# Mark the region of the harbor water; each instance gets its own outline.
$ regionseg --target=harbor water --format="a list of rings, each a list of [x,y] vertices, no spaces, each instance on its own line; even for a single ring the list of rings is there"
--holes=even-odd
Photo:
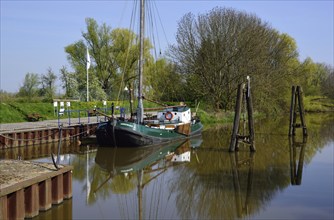
[[[149,146],[142,148],[116,148],[100,147],[95,144],[78,145],[78,143],[61,143],[60,163],[73,166],[73,198],[44,212],[34,219],[52,219],[65,216],[75,219],[333,219],[334,180],[334,119],[333,114],[306,114],[306,121],[308,136],[303,138],[301,129],[297,129],[297,134],[293,137],[288,137],[288,118],[282,118],[257,120],[255,124],[255,140],[256,152],[252,153],[247,145],[241,144],[238,152],[229,152],[232,124],[206,126],[202,136],[183,141],[157,146]],[[52,144],[31,146],[0,150],[0,159],[17,159],[35,161],[52,162],[50,153],[57,154],[58,144]],[[241,127],[240,133],[248,132]]]

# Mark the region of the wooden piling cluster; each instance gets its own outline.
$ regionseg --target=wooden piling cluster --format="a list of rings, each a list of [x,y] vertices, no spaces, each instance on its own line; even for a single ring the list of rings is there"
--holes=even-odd
[[[229,151],[232,152],[239,149],[238,145],[240,141],[241,142],[245,143],[250,145],[250,149],[252,152],[256,151],[254,141],[254,128],[253,111],[253,107],[252,100],[250,92],[250,86],[249,79],[248,77],[248,82],[246,87],[244,82],[238,85],[237,97],[236,102],[235,109],[235,113],[233,127],[230,144]],[[248,131],[248,135],[240,135],[239,132],[239,127],[242,107],[243,105],[243,101],[247,108]]]
[[[240,161],[238,153],[232,154],[230,154],[230,158],[232,170],[234,191],[235,193],[235,197],[236,209],[238,218],[242,218],[246,216],[247,216],[247,208],[250,204],[250,200],[252,193],[254,170],[254,152],[251,152],[248,158],[241,160]],[[243,191],[241,190],[241,186],[245,186],[245,183],[240,182],[240,176],[241,168],[244,166],[248,166],[247,184],[247,188]],[[242,196],[242,192],[246,192],[246,194]],[[244,168],[242,172],[245,172]],[[243,201],[244,198],[244,203]]]
[[[302,128],[303,130],[303,136],[307,136],[307,129],[305,121],[305,116],[303,100],[303,92],[301,87],[299,86],[292,86],[291,104],[290,109],[290,115],[289,132],[288,136],[294,136],[295,134],[295,129],[298,128]],[[296,119],[299,114],[301,123],[296,123]],[[298,109],[297,107],[298,104]]]
[[[296,142],[294,136],[290,138],[289,137],[290,153],[290,165],[291,181],[291,185],[301,185],[302,177],[302,175],[304,164],[305,146],[307,142],[307,136],[303,137],[303,138],[302,142]],[[299,149],[299,153],[298,155],[297,149]]]
[[[84,125],[82,124],[77,124],[69,126],[65,129],[61,129],[57,127],[41,128],[20,130],[16,130],[4,132],[0,133],[0,149],[3,148],[17,147],[55,142],[59,141],[59,137],[61,136],[63,141],[69,141],[82,138],[90,135],[95,134],[95,130],[98,124],[99,123],[92,123]],[[60,135],[60,131],[62,134]]]
[[[39,215],[39,212],[49,210],[53,205],[57,205],[63,202],[64,199],[72,199],[72,166],[62,166],[62,168],[58,170],[52,169],[53,164],[35,163],[26,161],[10,160],[0,160],[0,165],[2,172],[1,176],[3,180],[0,183],[0,219],[18,219],[31,218]],[[11,172],[15,170],[15,175]]]

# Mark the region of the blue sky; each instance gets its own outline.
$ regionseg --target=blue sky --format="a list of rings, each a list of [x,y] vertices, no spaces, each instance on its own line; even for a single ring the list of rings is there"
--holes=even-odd
[[[93,18],[100,24],[105,23],[114,28],[129,28],[130,24],[129,19],[132,10],[133,0],[77,1],[56,0],[52,1],[33,1],[1,0],[1,6],[1,89],[10,92],[17,92],[23,81],[26,73],[32,73],[45,74],[50,66],[59,77],[59,69],[63,66],[67,66],[71,70],[63,47],[82,39],[81,33],[86,29],[85,18],[89,17]],[[207,12],[217,6],[233,8],[242,11],[255,14],[281,33],[287,33],[296,40],[301,61],[310,56],[314,62],[326,63],[334,66],[333,25],[333,15],[334,7],[333,0],[301,1],[289,1],[285,0],[277,1],[244,1],[186,0],[157,0],[155,4],[158,11],[165,34],[161,31],[159,35],[160,48],[163,52],[168,44],[175,43],[175,36],[177,29],[177,23],[185,13],[191,12],[196,15]],[[57,83],[60,91],[60,82]]]

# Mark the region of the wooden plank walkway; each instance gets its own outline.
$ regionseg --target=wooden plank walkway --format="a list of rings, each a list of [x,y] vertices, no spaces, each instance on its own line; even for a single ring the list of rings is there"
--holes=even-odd
[[[13,160],[0,160],[0,219],[18,219],[31,218],[38,215],[40,211],[45,211],[49,209],[54,205],[62,203],[64,199],[68,199],[72,198],[72,166],[59,165],[59,170],[56,169],[53,164],[32,162],[31,161]]]

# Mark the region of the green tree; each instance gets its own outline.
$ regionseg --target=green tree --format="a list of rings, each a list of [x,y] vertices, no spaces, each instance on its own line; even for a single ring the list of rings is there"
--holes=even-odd
[[[182,80],[182,75],[178,74],[175,65],[174,65],[163,58],[161,58],[147,67],[146,71],[147,75],[146,80],[147,87],[146,91],[145,96],[151,99],[163,101],[185,101],[187,95],[183,89],[184,88],[183,84],[184,80]]]
[[[322,69],[324,72],[324,76],[321,82],[321,90],[322,94],[330,98],[334,99],[334,69],[332,66],[324,64],[321,64]]]
[[[38,91],[38,87],[40,84],[39,79],[39,75],[35,73],[27,73],[25,76],[23,83],[23,85],[21,86],[17,95],[23,97],[27,97],[30,99],[36,96],[37,96]]]
[[[326,81],[332,70],[332,67],[323,63],[315,63],[312,59],[308,57],[301,63],[299,68],[298,69],[298,73],[299,81],[298,79],[299,84],[303,87],[304,94],[308,96],[311,95],[315,96],[320,95],[324,92],[322,87],[327,84],[323,82],[325,82]]]
[[[137,65],[139,57],[139,44],[135,43],[138,42],[137,37],[134,33],[126,29],[114,29],[111,34],[113,42],[113,48],[114,58],[116,62],[117,66],[117,71],[115,77],[115,85],[117,86],[118,94],[117,99],[125,87],[129,89],[128,91],[133,93],[135,91],[136,87],[135,83],[138,75],[138,65]],[[144,46],[144,57],[145,61],[144,63],[145,69],[152,63],[153,59],[149,51],[152,47],[150,41],[145,38]],[[144,86],[147,84],[145,78],[144,79]],[[134,94],[130,94],[130,96],[134,97]],[[145,75],[147,73],[145,70]]]
[[[125,86],[129,86],[134,87],[134,80],[136,76],[138,56],[138,45],[137,36],[131,31],[124,29],[116,29],[112,30],[111,27],[104,23],[99,26],[95,20],[91,18],[86,18],[87,31],[82,33],[84,40],[80,40],[66,47],[65,50],[68,55],[67,57],[71,65],[74,68],[77,78],[79,94],[83,94],[86,89],[86,41],[92,63],[89,72],[89,83],[92,99],[99,99],[102,97],[115,98],[119,97],[119,91],[124,90]],[[145,54],[146,62],[151,62],[151,58],[149,52],[151,45],[147,38],[145,41]],[[96,94],[100,97],[95,97]]]

